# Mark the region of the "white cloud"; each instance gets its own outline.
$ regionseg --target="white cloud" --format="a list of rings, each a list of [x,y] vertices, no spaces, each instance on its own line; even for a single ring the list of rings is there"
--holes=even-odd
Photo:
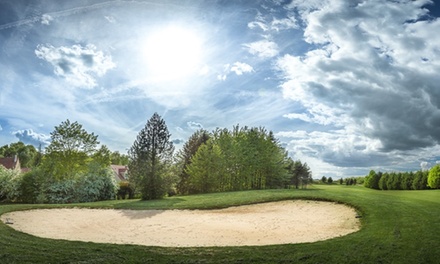
[[[250,43],[243,44],[243,46],[247,48],[248,52],[261,58],[271,58],[277,56],[279,52],[278,49],[278,45],[274,42],[273,42],[266,39],[262,40]]]
[[[235,62],[230,69],[230,71],[235,72],[237,76],[238,75],[242,75],[244,73],[249,73],[254,71],[252,66],[251,66],[248,64],[239,62]]]
[[[267,24],[261,21],[251,21],[253,22],[249,22],[248,25],[249,28],[252,29],[258,28],[264,31],[270,30],[268,29],[270,28],[266,25]]]
[[[271,23],[271,29],[278,31],[290,29],[296,29],[300,27],[298,26],[295,18],[293,17],[287,17],[289,18],[278,19],[274,19]]]
[[[116,19],[112,16],[104,16],[107,21],[111,23],[115,23],[116,21]]]
[[[97,86],[96,77],[102,76],[110,69],[114,68],[115,66],[110,55],[104,55],[103,51],[98,51],[94,45],[80,46],[82,45],[74,45],[70,47],[55,47],[51,45],[39,45],[35,51],[35,53],[38,58],[43,59],[50,63],[54,68],[54,73],[57,75],[65,78],[67,82],[76,87],[91,88]]]
[[[195,130],[203,129],[203,125],[200,123],[192,121],[188,121],[190,122],[187,122],[187,125],[190,129]]]
[[[50,25],[50,23],[53,19],[53,17],[51,15],[47,14],[43,14],[41,18],[41,23],[45,25]]]
[[[420,164],[420,166],[421,170],[426,171],[430,169],[430,166],[428,162],[424,161],[423,160]]]
[[[225,64],[224,67],[223,73],[218,75],[217,78],[218,80],[222,80],[223,81],[227,79],[228,75],[232,72],[239,76],[244,74],[245,73],[250,73],[254,72],[254,71],[253,67],[246,63],[239,62],[237,61],[231,65],[229,64]]]
[[[12,134],[16,136],[19,140],[26,144],[31,144],[37,147],[41,144],[43,148],[44,147],[50,144],[50,136],[43,134],[39,134],[35,132],[31,129],[24,129],[26,130],[22,130],[14,131]]]

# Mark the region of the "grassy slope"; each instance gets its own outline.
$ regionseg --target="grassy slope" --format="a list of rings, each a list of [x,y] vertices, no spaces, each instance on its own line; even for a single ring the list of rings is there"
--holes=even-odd
[[[440,190],[428,191],[377,191],[360,187],[334,185],[330,186],[319,185],[306,190],[272,190],[237,192],[174,197],[156,201],[143,202],[139,201],[114,201],[75,205],[70,206],[80,206],[108,208],[151,209],[200,209],[219,208],[250,203],[301,198],[325,200],[332,200],[349,204],[357,208],[362,216],[363,230],[350,235],[316,243],[252,247],[203,248],[170,248],[101,244],[43,239],[17,232],[0,222],[0,263],[34,263],[39,262],[50,263],[160,263],[289,263],[293,262],[310,263],[437,263],[440,257]],[[41,207],[57,207],[44,205],[1,205],[0,214],[10,211]]]

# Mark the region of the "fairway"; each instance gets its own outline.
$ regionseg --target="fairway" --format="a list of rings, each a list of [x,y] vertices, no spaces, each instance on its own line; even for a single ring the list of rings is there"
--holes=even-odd
[[[326,202],[308,201],[283,201],[281,202],[263,203],[252,205],[240,206],[211,210],[113,210],[91,209],[48,209],[32,210],[8,213],[2,216],[3,223],[8,219],[14,229],[40,237],[49,238],[107,243],[171,247],[241,246],[283,244],[314,242],[344,235],[358,231],[360,225],[355,212],[352,208],[339,204]]]
[[[271,190],[219,193],[203,195],[179,196],[147,202],[135,200],[111,201],[85,204],[59,205],[1,205],[0,214],[20,210],[69,207],[146,210],[157,209],[216,209],[249,204],[287,200],[303,199],[329,201],[348,204],[354,207],[362,217],[361,222],[362,226],[360,231],[344,236],[313,243],[290,244],[266,246],[183,248],[104,244],[41,238],[18,232],[8,225],[0,222],[0,258],[2,262],[15,263],[141,263],[149,262],[160,263],[176,262],[181,263],[289,263],[293,262],[308,263],[436,263],[440,257],[440,243],[438,237],[440,233],[440,190],[418,191],[376,191],[359,186],[317,185],[305,190]]]

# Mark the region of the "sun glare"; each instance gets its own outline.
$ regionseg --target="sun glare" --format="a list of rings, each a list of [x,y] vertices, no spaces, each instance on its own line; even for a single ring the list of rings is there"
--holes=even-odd
[[[199,36],[194,31],[181,27],[172,26],[160,29],[153,32],[147,37],[145,49],[145,57],[148,67],[148,75],[153,77],[154,80],[161,81],[174,80],[183,78],[198,72],[201,67],[201,58],[202,42]]]

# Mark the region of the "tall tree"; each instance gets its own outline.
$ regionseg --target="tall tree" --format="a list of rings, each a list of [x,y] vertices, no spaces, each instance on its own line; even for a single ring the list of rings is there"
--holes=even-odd
[[[68,179],[72,179],[75,175],[87,171],[90,160],[89,156],[94,154],[99,143],[98,136],[93,133],[89,133],[77,122],[71,123],[68,119],[57,126],[55,126],[55,130],[51,133],[51,143],[46,149],[46,154],[43,160],[44,165],[48,171],[54,175],[57,180]]]
[[[187,169],[191,163],[194,156],[202,144],[206,144],[210,137],[210,134],[205,130],[202,129],[195,132],[188,140],[184,145],[182,149],[178,152],[177,156],[178,162],[180,166],[179,181],[177,185],[177,189],[178,193],[183,194],[187,194],[192,192],[189,183],[189,175]]]
[[[142,199],[147,200],[162,198],[165,194],[167,190],[164,179],[171,167],[172,159],[174,148],[173,144],[170,140],[171,135],[168,130],[164,120],[155,112],[143,129],[139,133],[137,137],[129,151],[129,179],[141,193]]]

